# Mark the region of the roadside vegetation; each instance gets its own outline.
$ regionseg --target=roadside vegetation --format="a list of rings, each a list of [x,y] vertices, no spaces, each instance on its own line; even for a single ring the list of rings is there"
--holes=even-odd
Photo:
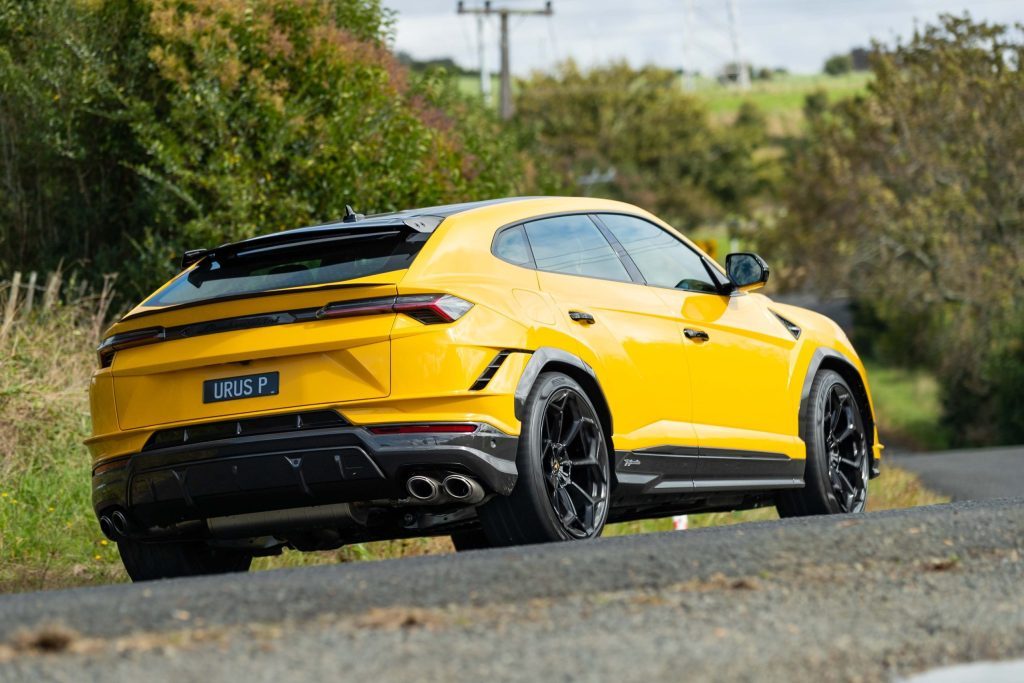
[[[1024,442],[1024,310],[1014,293],[1024,285],[1024,29],[975,23],[966,17],[939,17],[905,42],[875,46],[871,71],[825,76],[774,75],[743,93],[699,78],[691,93],[672,70],[612,63],[587,70],[569,62],[516,83],[517,118],[502,124],[460,76],[435,69],[415,74],[390,52],[391,17],[378,0],[91,0],[0,1],[0,284],[19,272],[71,271],[47,302],[12,308],[0,331],[0,592],[123,580],[115,547],[101,538],[89,505],[87,386],[104,321],[171,275],[181,250],[340,216],[348,203],[362,213],[511,194],[582,194],[623,199],[655,211],[692,235],[716,239],[720,258],[730,245],[761,252],[773,264],[773,291],[798,290],[852,297],[856,305],[855,343],[867,358],[884,442],[917,449]],[[451,550],[446,539],[356,545],[340,551],[258,560],[258,567],[363,560]],[[872,485],[871,508],[938,502],[913,477],[891,469]],[[768,518],[763,511],[692,517],[692,527]],[[669,529],[663,520],[616,526],[609,534]]]

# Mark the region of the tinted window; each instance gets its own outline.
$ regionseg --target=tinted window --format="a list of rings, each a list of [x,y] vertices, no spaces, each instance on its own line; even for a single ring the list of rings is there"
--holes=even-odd
[[[502,259],[518,265],[533,265],[533,259],[522,226],[505,230],[498,236],[495,246],[494,253]]]
[[[573,215],[549,218],[527,223],[525,227],[538,269],[570,274],[624,281],[632,281],[618,256],[590,218],[584,215]]]
[[[599,218],[622,245],[649,284],[656,286],[704,292],[718,292],[699,255],[683,243],[661,228],[644,220],[629,216],[603,213]]]
[[[426,236],[406,229],[383,228],[367,233],[344,233],[331,236],[311,237],[302,244],[267,246],[231,253],[230,246],[224,255],[206,257],[192,270],[181,274],[164,289],[146,301],[144,305],[157,306],[174,305],[288,288],[333,283],[408,268],[424,243]]]

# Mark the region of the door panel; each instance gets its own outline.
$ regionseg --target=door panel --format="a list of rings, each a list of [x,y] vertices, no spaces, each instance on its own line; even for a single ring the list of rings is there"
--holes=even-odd
[[[794,458],[804,459],[804,447],[798,436],[798,409],[787,401],[796,341],[766,308],[761,297],[756,295],[725,296],[658,289],[657,294],[670,308],[679,321],[681,338],[688,354],[694,397],[693,420],[701,448],[778,453]],[[706,342],[698,337],[686,338],[687,329],[707,333]]]

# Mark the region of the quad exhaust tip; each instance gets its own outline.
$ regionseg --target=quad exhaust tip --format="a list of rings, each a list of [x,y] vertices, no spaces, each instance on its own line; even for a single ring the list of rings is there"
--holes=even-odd
[[[430,503],[437,502],[441,497],[441,486],[437,480],[431,477],[423,475],[415,475],[407,479],[406,488],[411,497],[419,501],[426,503]]]
[[[453,474],[446,477],[442,484],[442,488],[447,495],[456,501],[473,504],[481,502],[486,495],[482,487],[476,480],[461,474]]]
[[[481,502],[486,494],[481,484],[472,478],[461,474],[449,474],[440,483],[436,478],[425,475],[413,475],[406,481],[406,488],[410,496],[417,501],[426,504],[436,504],[447,500],[461,503],[474,504]]]
[[[111,540],[116,540],[116,534],[115,534],[112,522],[109,516],[104,515],[100,517],[99,521],[100,529],[104,536]]]

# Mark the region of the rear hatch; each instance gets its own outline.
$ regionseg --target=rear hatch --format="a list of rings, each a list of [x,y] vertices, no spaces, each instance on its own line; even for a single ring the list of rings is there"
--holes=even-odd
[[[110,365],[119,427],[129,429],[311,405],[382,397],[390,394],[390,339],[397,285],[428,236],[402,225],[296,231],[225,246],[204,254],[193,268],[182,273],[122,320],[101,347],[101,363]]]

